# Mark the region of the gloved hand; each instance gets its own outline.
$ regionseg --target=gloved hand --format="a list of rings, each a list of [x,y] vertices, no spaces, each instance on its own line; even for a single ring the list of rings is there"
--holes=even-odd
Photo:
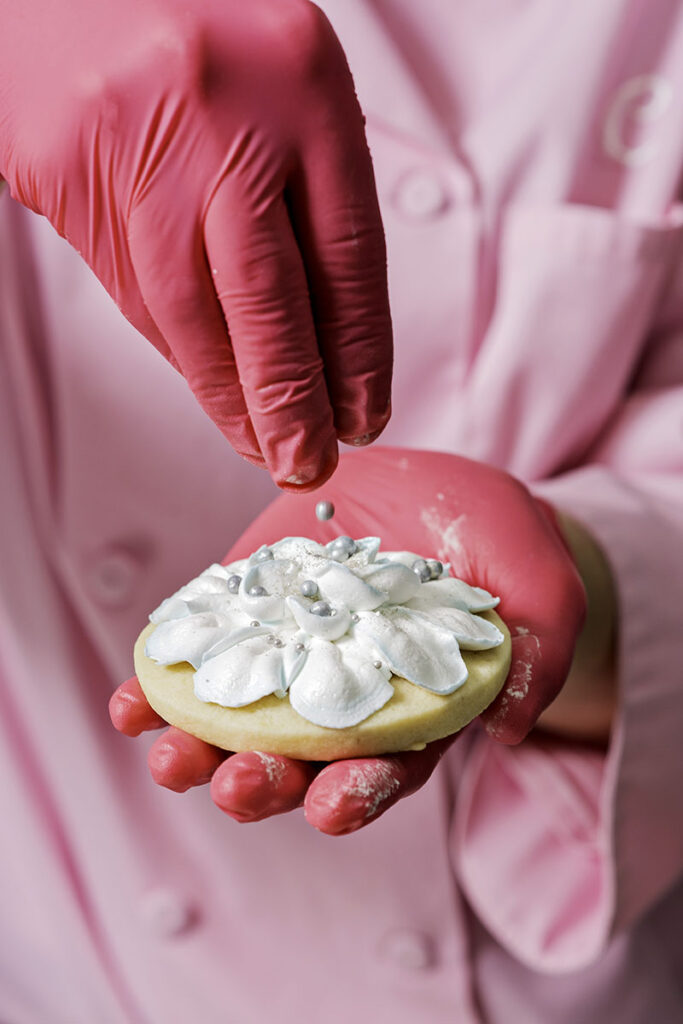
[[[17,200],[44,216],[82,255],[128,318],[184,376],[199,402],[240,454],[267,467],[281,487],[307,489],[328,478],[337,462],[337,438],[361,445],[376,437],[389,418],[391,345],[383,234],[361,113],[343,52],[324,14],[306,0],[209,0],[193,5],[174,0],[73,0],[68,4],[26,0],[4,8],[0,41],[0,168]]]
[[[454,575],[482,587],[501,598],[498,610],[512,635],[512,663],[506,685],[481,718],[491,737],[504,743],[520,742],[559,691],[568,673],[585,612],[585,592],[573,562],[555,524],[552,510],[536,501],[522,484],[503,472],[457,456],[408,450],[376,448],[346,456],[321,495],[334,503],[337,512],[331,522],[319,523],[314,516],[315,498],[283,494],[253,524],[227,556],[229,562],[288,535],[308,535],[325,542],[340,534],[381,536],[384,549],[409,550],[450,562]],[[425,782],[452,739],[432,743],[422,752],[334,762],[325,768],[277,757],[278,771],[273,771],[273,762],[254,752],[226,757],[225,753],[171,728],[150,750],[150,767],[157,782],[177,790],[211,780],[211,793],[218,806],[239,820],[254,820],[304,804],[308,821],[324,832],[342,835],[367,823]],[[164,724],[148,705],[135,678],[116,691],[110,707],[115,726],[130,735]]]

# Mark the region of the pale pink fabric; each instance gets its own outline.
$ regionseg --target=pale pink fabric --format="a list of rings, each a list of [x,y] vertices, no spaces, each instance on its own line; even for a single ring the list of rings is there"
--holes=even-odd
[[[552,1],[414,5],[405,0],[330,0],[324,5],[347,51],[366,114],[386,227],[397,344],[395,414],[385,441],[461,452],[505,466],[590,525],[607,551],[617,577],[622,614],[619,717],[608,755],[534,740],[505,750],[472,728],[428,786],[364,832],[338,841],[316,835],[298,814],[242,828],[217,813],[204,790],[178,797],[154,787],[144,765],[148,740],[129,741],[111,731],[105,711],[111,687],[131,672],[130,647],[151,606],[223,550],[273,492],[265,477],[233,456],[171,369],[122,320],[75,255],[40,222],[0,195],[0,477],[2,485],[0,664],[0,814],[0,1016],[4,1024],[265,1021],[480,1021],[489,1024],[667,1024],[683,1017],[683,824],[680,812],[683,770],[680,609],[683,605],[683,230],[677,202],[683,150],[683,16],[678,3],[614,0],[591,6]]]

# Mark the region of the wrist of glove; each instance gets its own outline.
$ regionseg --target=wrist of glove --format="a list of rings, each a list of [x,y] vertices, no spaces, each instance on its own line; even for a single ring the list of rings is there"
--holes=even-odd
[[[356,537],[378,535],[386,549],[410,550],[451,563],[453,574],[500,597],[499,611],[512,635],[512,662],[509,676],[499,696],[480,718],[491,737],[506,744],[521,741],[560,690],[566,678],[585,615],[585,590],[551,509],[535,500],[524,486],[504,472],[457,456],[408,450],[375,448],[345,455],[333,479],[318,496],[282,495],[257,519],[228,554],[231,561],[284,536],[306,534],[324,542],[341,533]],[[157,782],[181,790],[212,774],[211,793],[218,806],[240,820],[254,820],[304,804],[308,820],[320,830],[340,835],[366,824],[426,781],[453,738],[429,745],[425,751],[336,762],[324,768],[257,754],[225,755],[193,738],[180,744],[177,730],[171,730],[151,748],[150,765]],[[112,698],[112,718],[122,732],[140,731],[148,714],[150,728],[160,724],[140,693],[133,695],[135,680]],[[334,520],[320,524],[314,516],[315,500],[321,496],[335,504]]]

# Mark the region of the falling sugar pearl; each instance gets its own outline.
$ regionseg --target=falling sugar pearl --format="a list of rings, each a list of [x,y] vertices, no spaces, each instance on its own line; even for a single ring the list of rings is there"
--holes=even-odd
[[[328,521],[334,516],[335,508],[332,502],[328,501],[319,501],[315,508],[315,515],[319,521]]]

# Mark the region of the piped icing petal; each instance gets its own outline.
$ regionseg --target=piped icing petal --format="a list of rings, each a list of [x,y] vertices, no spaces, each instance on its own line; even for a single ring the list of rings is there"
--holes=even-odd
[[[356,552],[349,560],[350,566],[356,569],[373,563],[379,551],[381,543],[381,539],[377,537],[371,536],[356,540]]]
[[[164,600],[149,616],[150,622],[157,624],[181,618],[191,614],[191,612],[186,601],[174,595]]]
[[[312,602],[307,603],[296,597],[287,597],[287,604],[298,626],[308,635],[332,642],[342,637],[351,624],[351,614],[347,608],[341,607],[334,609],[337,614],[323,615],[317,615],[308,610],[313,606]]]
[[[452,693],[466,681],[468,673],[456,639],[451,631],[423,616],[419,617],[401,608],[392,608],[383,613],[361,613],[353,631],[355,637],[364,639],[376,650],[379,656],[395,674],[436,693],[445,694]]]
[[[372,610],[387,601],[388,594],[366,582],[344,565],[334,562],[327,562],[315,577],[321,596],[335,606],[343,605],[352,611],[367,610]]]
[[[403,604],[412,598],[419,590],[422,585],[416,573],[403,564],[383,560],[375,563],[359,571],[366,583],[380,591],[385,592],[388,604]]]
[[[345,728],[359,723],[386,704],[393,694],[393,688],[385,673],[375,668],[370,658],[359,658],[355,650],[345,650],[345,639],[336,644],[313,639],[304,665],[290,687],[289,696],[292,707],[303,717],[314,724],[329,728]]]
[[[233,645],[216,656],[203,662],[194,677],[194,691],[198,699],[228,707],[241,707],[274,693],[284,693],[283,650],[268,643],[264,636],[255,636]]]
[[[187,662],[197,669],[205,652],[210,648],[224,635],[227,624],[225,620],[211,613],[202,613],[194,615],[189,615],[179,619],[162,622],[146,641],[145,654],[160,665],[168,665]]]
[[[199,578],[210,577],[212,576],[221,579],[227,580],[236,570],[231,569],[218,563],[213,563],[201,572]]]
[[[453,633],[460,647],[467,650],[485,650],[498,646],[503,642],[504,636],[497,627],[485,619],[458,608],[436,608],[432,607],[428,612],[415,611],[413,615],[444,627]]]
[[[275,622],[283,620],[286,614],[285,596],[294,585],[297,574],[297,567],[293,561],[278,559],[255,564],[247,570],[240,583],[238,593],[240,605],[245,612],[262,621]]]
[[[433,607],[449,606],[463,608],[467,610],[476,612],[494,609],[499,603],[500,599],[492,595],[485,589],[471,586],[463,581],[453,577],[449,577],[423,583],[413,598],[407,602],[409,607],[426,611]]]
[[[224,569],[227,578],[235,574],[242,576],[248,567],[248,559],[239,559],[220,567]]]

